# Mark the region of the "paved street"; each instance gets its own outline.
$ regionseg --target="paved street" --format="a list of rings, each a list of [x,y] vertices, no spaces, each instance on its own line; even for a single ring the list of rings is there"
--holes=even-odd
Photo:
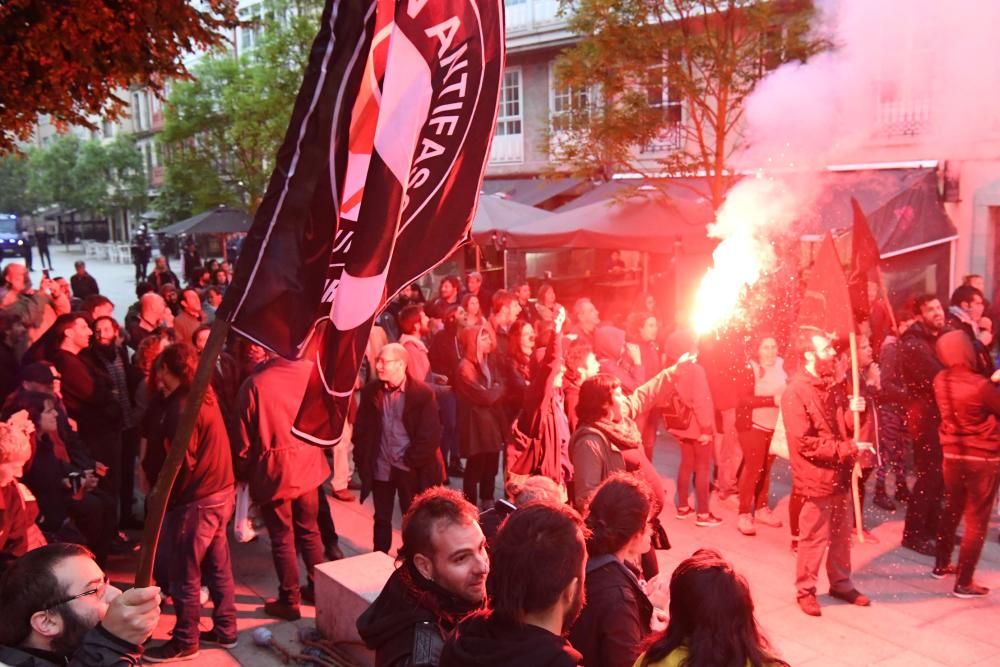
[[[787,661],[796,667],[846,665],[915,666],[1000,664],[1000,605],[1000,546],[997,542],[997,523],[994,519],[978,573],[979,582],[995,589],[994,596],[983,600],[960,600],[947,596],[953,581],[934,581],[929,575],[933,560],[898,547],[902,529],[902,511],[892,514],[873,508],[865,518],[880,543],[856,545],[853,551],[856,585],[875,600],[871,608],[854,608],[821,595],[823,618],[805,617],[795,603],[793,581],[794,556],[790,553],[788,530],[759,527],[757,537],[744,537],[736,531],[734,510],[720,506],[713,509],[726,523],[714,529],[695,527],[692,521],[677,521],[669,508],[662,517],[674,547],[661,556],[667,572],[701,545],[718,548],[749,581],[763,628]],[[249,641],[249,631],[260,625],[272,625],[278,638],[290,637],[295,628],[266,618],[260,610],[264,599],[275,596],[277,586],[265,533],[253,543],[233,546],[241,634],[238,647],[232,651],[204,650],[197,665],[233,664],[266,665],[279,663]],[[371,547],[371,500],[364,505],[331,501],[344,552],[359,553]],[[88,267],[106,294],[116,302],[116,315],[121,318],[134,297],[131,266],[89,260]],[[779,498],[777,515],[786,516],[790,472],[781,461],[775,467],[772,498]],[[666,478],[674,474],[678,464],[678,450],[662,437],[653,463]],[[114,559],[110,569],[115,581],[126,584],[134,567],[134,559]],[[57,275],[70,276],[75,257],[58,249],[53,252]],[[164,639],[173,623],[168,607],[155,637]],[[668,493],[673,493],[674,482],[667,481]],[[211,625],[207,609],[203,627]],[[306,616],[313,617],[313,609],[305,608]],[[820,591],[826,591],[826,581],[820,582]],[[41,276],[36,263],[35,279]]]

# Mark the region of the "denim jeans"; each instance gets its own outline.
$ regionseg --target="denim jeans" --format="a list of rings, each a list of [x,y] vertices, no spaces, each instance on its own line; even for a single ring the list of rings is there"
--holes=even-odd
[[[220,636],[228,638],[237,636],[237,621],[235,603],[235,587],[227,535],[227,524],[234,511],[235,491],[232,486],[198,500],[169,510],[166,515],[161,543],[165,554],[169,553],[170,583],[177,620],[172,637],[182,649],[199,646],[199,621],[201,613],[200,589],[203,582],[208,587],[213,606],[214,627]]]
[[[677,507],[684,507],[689,506],[689,493],[690,481],[693,474],[695,482],[695,506],[698,514],[710,514],[710,473],[713,453],[711,443],[701,443],[695,439],[679,438],[681,453],[681,460],[678,468],[677,489]]]
[[[768,500],[771,466],[775,458],[768,453],[774,432],[751,428],[738,434],[743,452],[743,462],[739,477],[739,514],[749,514],[758,509],[762,509],[768,507]]]
[[[309,586],[313,585],[313,568],[324,561],[324,547],[318,526],[319,496],[315,490],[311,490],[296,498],[272,502],[261,507],[263,518],[270,537],[272,557],[279,580],[279,600],[290,605],[299,605],[301,596],[298,558],[300,554],[306,566],[306,576]]]
[[[943,469],[945,507],[938,525],[936,566],[944,566],[950,563],[958,523],[964,517],[965,521],[964,532],[959,551],[957,585],[966,586],[972,583],[973,575],[983,547],[1000,477],[1000,463],[974,460],[944,458]]]

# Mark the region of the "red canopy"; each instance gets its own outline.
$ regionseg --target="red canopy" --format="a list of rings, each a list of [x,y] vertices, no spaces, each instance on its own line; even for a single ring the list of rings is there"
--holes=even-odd
[[[715,217],[708,201],[667,198],[658,191],[646,192],[640,191],[626,198],[601,201],[554,215],[539,222],[510,229],[505,234],[508,248],[531,249],[588,248],[611,250],[631,250],[672,254],[698,254],[711,252],[717,242],[708,238],[706,227]]]

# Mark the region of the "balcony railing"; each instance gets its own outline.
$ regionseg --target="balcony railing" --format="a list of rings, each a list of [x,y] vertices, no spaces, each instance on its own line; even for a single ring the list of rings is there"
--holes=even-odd
[[[683,147],[683,130],[680,123],[671,123],[662,128],[659,136],[649,142],[640,149],[640,153],[656,153],[673,152],[679,150]]]
[[[523,134],[511,134],[507,135],[495,135],[491,147],[490,160],[490,164],[497,164],[518,163],[523,162],[524,147]]]
[[[931,106],[929,100],[907,101],[899,101],[891,100],[879,102],[877,113],[877,135],[883,138],[896,139],[914,137],[925,134],[929,131],[931,119]]]
[[[546,28],[566,21],[563,17],[558,16],[559,0],[506,0],[506,30],[508,34],[513,33],[528,32],[535,29]]]

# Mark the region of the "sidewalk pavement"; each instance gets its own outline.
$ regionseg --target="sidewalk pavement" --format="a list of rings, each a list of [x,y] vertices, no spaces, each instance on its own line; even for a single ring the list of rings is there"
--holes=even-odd
[[[939,665],[1000,665],[1000,622],[1000,546],[997,542],[997,518],[995,514],[977,573],[977,581],[994,589],[994,595],[980,600],[961,600],[948,596],[953,580],[936,581],[929,576],[934,560],[899,547],[905,506],[893,514],[874,507],[867,508],[864,522],[880,543],[855,544],[852,553],[856,587],[874,599],[871,608],[857,608],[828,598],[823,574],[819,587],[822,618],[806,617],[795,604],[794,561],[787,528],[758,527],[757,537],[745,537],[736,530],[736,513],[732,508],[716,503],[712,510],[725,521],[717,528],[697,528],[692,521],[676,521],[671,503],[661,516],[674,548],[661,554],[661,569],[667,573],[699,547],[716,547],[749,582],[761,627],[783,657],[794,667],[859,665],[935,667]],[[232,545],[240,629],[239,646],[232,650],[203,650],[197,665],[279,665],[280,660],[253,645],[248,633],[259,625],[272,626],[278,639],[294,636],[294,625],[267,618],[260,609],[264,601],[278,593],[266,530],[253,543]],[[342,546],[347,556],[365,552],[371,549],[372,504],[370,499],[363,505],[330,500]],[[134,299],[132,266],[91,260],[88,269],[115,305],[119,319]],[[669,437],[660,435],[653,462],[665,480],[669,499],[673,498],[679,451]],[[778,517],[786,519],[790,477],[788,466],[779,459],[774,468],[770,495]],[[124,586],[131,581],[137,559],[117,556],[108,567],[113,580]],[[54,250],[55,275],[71,275],[74,255]],[[153,638],[166,639],[175,619],[168,606]],[[399,511],[394,520],[393,552],[399,546]],[[315,610],[304,606],[302,625],[310,625]],[[203,613],[203,629],[210,628],[210,609]]]

